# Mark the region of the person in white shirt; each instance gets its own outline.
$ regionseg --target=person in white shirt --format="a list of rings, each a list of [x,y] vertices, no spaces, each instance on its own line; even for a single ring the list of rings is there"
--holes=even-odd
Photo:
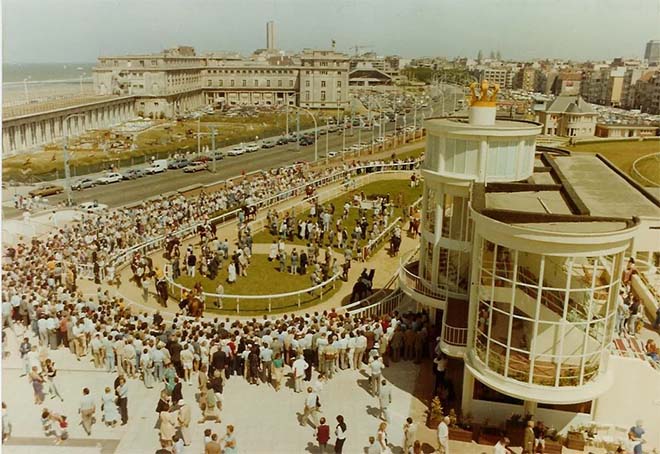
[[[380,391],[380,384],[381,374],[384,366],[381,360],[378,356],[375,356],[373,360],[369,364],[370,377],[370,381],[371,391],[373,396],[378,396]]]
[[[292,365],[294,377],[294,389],[296,393],[302,392],[302,381],[305,375],[305,371],[309,368],[309,364],[303,359],[302,355],[298,355],[298,358],[294,361]]]
[[[305,399],[304,407],[302,415],[300,421],[300,425],[304,426],[310,417],[311,415],[312,422],[314,429],[318,425],[319,411],[319,400],[318,396],[314,391],[311,386],[306,389],[308,393]]]
[[[407,454],[412,448],[415,441],[417,429],[417,424],[412,421],[414,420],[410,417],[408,417],[405,422],[403,427],[404,437],[404,453]]]
[[[510,440],[506,437],[504,437],[497,442],[494,447],[493,453],[496,454],[509,454],[514,453],[508,447]]]
[[[439,443],[439,450],[440,454],[449,454],[449,440],[448,435],[449,437],[448,425],[451,419],[447,416],[445,416],[442,421],[438,426],[437,430],[437,434]]]

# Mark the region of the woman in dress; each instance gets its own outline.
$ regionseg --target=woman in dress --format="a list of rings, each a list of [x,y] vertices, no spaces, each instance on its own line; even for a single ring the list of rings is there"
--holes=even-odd
[[[160,423],[159,436],[162,443],[170,447],[172,442],[172,438],[176,433],[176,425],[177,419],[175,413],[171,413],[167,411],[162,411],[160,414]]]
[[[249,380],[250,384],[259,384],[260,370],[260,360],[258,351],[258,347],[253,346],[248,356],[249,368]]]
[[[154,363],[148,349],[144,348],[141,356],[140,357],[140,366],[143,372],[143,381],[146,388],[149,389],[153,388],[154,380],[155,382],[154,371]]]
[[[238,453],[236,440],[234,434],[234,425],[228,425],[226,434],[223,439],[224,443],[224,447],[223,454],[236,454]]]
[[[388,446],[387,435],[386,429],[387,429],[387,422],[381,422],[377,434],[377,438],[376,438],[381,454],[390,454],[391,452]]]
[[[227,281],[230,283],[234,283],[236,280],[236,268],[235,263],[231,262],[228,267],[228,276]]]
[[[29,379],[33,387],[35,404],[39,405],[42,404],[45,398],[43,386],[45,380],[39,372],[37,366],[33,366],[31,370],[29,375]]]
[[[106,387],[103,395],[102,396],[102,401],[103,419],[107,427],[108,426],[115,427],[120,418],[120,416],[115,400],[116,397],[115,394],[110,387]]]
[[[160,398],[157,404],[156,411],[158,415],[154,428],[159,430],[161,422],[160,417],[161,412],[168,412],[170,408],[170,398],[168,393],[164,388],[160,393]]]
[[[273,385],[276,391],[279,391],[283,379],[284,371],[284,362],[282,358],[281,353],[276,353],[276,354],[271,364],[272,373],[271,373]]]

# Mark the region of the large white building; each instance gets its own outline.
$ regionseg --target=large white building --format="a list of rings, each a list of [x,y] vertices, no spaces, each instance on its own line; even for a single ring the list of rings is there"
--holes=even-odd
[[[474,94],[468,118],[434,118],[426,120],[427,144],[423,168],[424,186],[419,259],[401,266],[400,288],[442,324],[441,350],[458,361],[461,411],[479,419],[505,419],[513,413],[527,412],[553,424],[565,424],[578,414],[586,420],[609,419],[608,406],[595,404],[622,377],[615,372],[622,367],[610,355],[614,331],[620,278],[628,256],[646,256],[659,249],[660,202],[633,184],[627,177],[603,159],[593,155],[575,155],[536,148],[536,136],[542,132],[541,123],[496,119],[495,95],[485,84],[480,97]],[[638,408],[640,416],[658,411],[648,402]],[[649,368],[650,378],[660,385],[660,373]]]

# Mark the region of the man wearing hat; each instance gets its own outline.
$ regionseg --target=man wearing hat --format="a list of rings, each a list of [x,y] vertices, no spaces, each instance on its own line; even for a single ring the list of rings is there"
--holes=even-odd
[[[177,419],[179,424],[182,437],[184,442],[184,446],[189,446],[192,439],[189,426],[191,421],[191,410],[189,405],[182,398],[178,402],[178,406],[179,406]]]

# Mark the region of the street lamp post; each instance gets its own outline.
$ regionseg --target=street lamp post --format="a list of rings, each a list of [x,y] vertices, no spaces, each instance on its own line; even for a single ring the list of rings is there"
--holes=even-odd
[[[329,117],[327,117],[326,120],[326,132],[325,137],[326,135],[325,146],[326,165],[328,164],[329,156],[328,157],[329,149]]]
[[[24,78],[23,83],[24,81],[24,86],[25,100],[26,104],[29,104],[30,100],[29,99],[29,95],[27,81],[31,79],[31,76],[26,77],[28,78]]]
[[[212,146],[212,150],[211,150],[213,158],[212,157],[213,161],[212,170],[215,174],[216,170],[216,160],[215,139],[215,135],[216,131],[214,126],[211,129],[212,133],[211,138]]]
[[[343,119],[342,134],[342,159],[343,161],[344,157],[346,146],[346,119],[344,115]]]
[[[65,188],[66,202],[67,206],[72,206],[72,200],[70,176],[70,168],[68,148],[69,124],[69,120],[74,117],[85,117],[85,114],[71,114],[64,119],[64,135],[63,156],[65,176]]]
[[[318,128],[317,121],[313,113],[309,110],[305,108],[298,106],[291,106],[295,109],[298,109],[303,111],[309,114],[311,117],[314,123],[314,136],[315,156],[314,161],[318,161]],[[298,136],[298,145],[300,140]]]

